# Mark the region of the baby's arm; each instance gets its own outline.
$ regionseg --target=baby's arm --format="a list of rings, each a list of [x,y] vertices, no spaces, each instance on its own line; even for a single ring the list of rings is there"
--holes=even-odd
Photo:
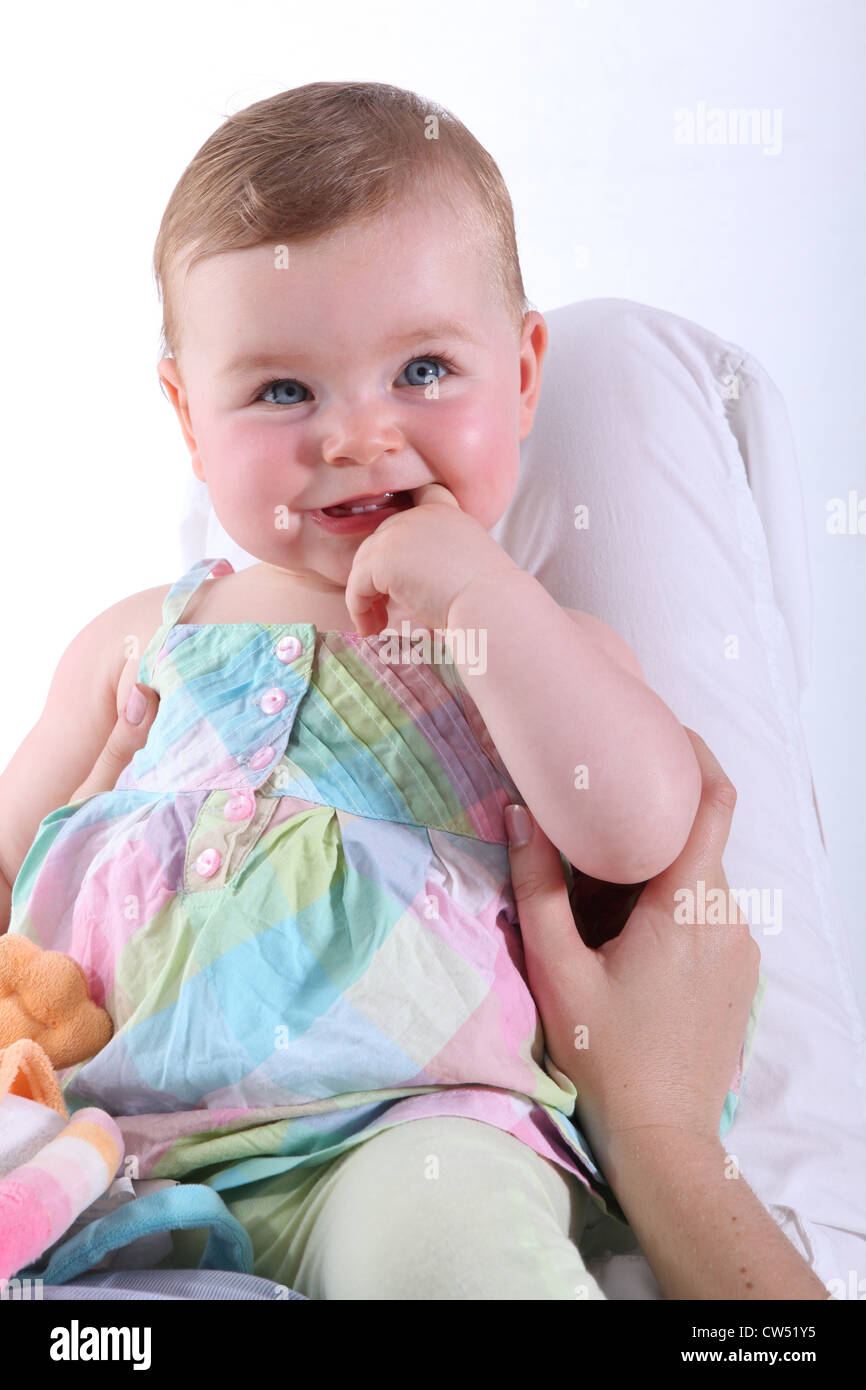
[[[17,750],[0,778],[0,935],[7,930],[10,919],[11,889],[42,820],[52,811],[68,803],[77,788],[85,781],[103,750],[118,717],[118,700],[127,696],[118,687],[121,674],[134,678],[127,655],[154,631],[153,617],[164,589],[150,590],[119,602],[93,619],[69,644],[58,663],[41,716]]]
[[[458,659],[459,646],[451,645],[461,675],[511,776],[547,837],[583,873],[609,883],[638,883],[652,878],[677,859],[688,837],[700,801],[701,773],[688,735],[667,705],[646,685],[635,657],[614,631],[593,618],[561,608],[534,577],[517,568],[513,572],[479,577],[458,594],[448,614],[448,629],[459,631],[478,630],[486,635],[486,669],[474,673],[471,665]]]

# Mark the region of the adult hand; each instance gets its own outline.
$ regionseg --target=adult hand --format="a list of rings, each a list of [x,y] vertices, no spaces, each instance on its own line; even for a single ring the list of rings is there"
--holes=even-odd
[[[627,889],[638,900],[620,934],[593,949],[580,938],[557,850],[530,817],[532,835],[527,845],[510,849],[512,875],[530,986],[541,1016],[550,1058],[578,1089],[577,1111],[584,1130],[602,1169],[617,1137],[643,1126],[678,1128],[701,1138],[717,1140],[724,1100],[733,1078],[757,984],[760,952],[735,902],[725,925],[681,924],[675,918],[677,889],[696,891],[696,880],[704,879],[707,893],[721,887],[732,904],[722,863],[737,793],[701,736],[687,729],[703,773],[702,799],[688,840],[677,861],[645,885]]]
[[[159,706],[159,695],[153,688],[136,683],[132,688],[124,710],[118,713],[117,720],[89,775],[69,798],[70,803],[91,795],[113,789],[120,774],[130,762],[135,752],[144,745]],[[138,721],[132,723],[130,715]]]

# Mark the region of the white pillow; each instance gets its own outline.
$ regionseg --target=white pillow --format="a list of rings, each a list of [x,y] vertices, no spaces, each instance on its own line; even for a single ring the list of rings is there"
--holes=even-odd
[[[724,1143],[748,1182],[822,1280],[845,1298],[866,1274],[866,1220],[862,1186],[866,1166],[866,1049],[843,924],[814,809],[808,757],[799,716],[800,693],[808,675],[811,614],[802,496],[784,403],[762,367],[742,349],[673,314],[624,300],[604,299],[564,306],[546,314],[550,341],[536,422],[521,450],[521,474],[512,504],[492,533],[520,566],[535,574],[559,603],[594,614],[622,634],[636,652],[649,682],[684,724],[702,734],[739,794],[723,867],[733,890],[764,890],[742,904],[762,953],[761,969],[768,983],[739,1106]],[[641,1254],[601,1254],[629,1246],[618,1224],[605,1217],[593,1221],[585,1242],[590,1266],[609,1298],[660,1298],[660,1290]],[[209,506],[205,486],[191,477],[182,534],[185,562],[225,555],[238,570],[253,560],[226,535]],[[579,507],[588,508],[588,528],[574,526]]]

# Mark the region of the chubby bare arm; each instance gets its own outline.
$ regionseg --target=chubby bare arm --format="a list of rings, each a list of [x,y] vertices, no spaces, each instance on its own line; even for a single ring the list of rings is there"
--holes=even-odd
[[[77,634],[60,657],[41,716],[23,741],[0,777],[0,933],[8,929],[11,889],[42,820],[52,811],[94,791],[109,789],[134,753],[141,730],[125,733],[120,718],[134,680],[141,651],[158,624],[164,587],[131,596],[101,613]],[[154,711],[149,709],[145,730],[152,721]]]
[[[561,608],[533,575],[514,566],[511,570],[481,573],[461,590],[448,609],[447,626],[455,634],[474,632],[484,636],[483,663],[471,663],[456,644],[453,653],[456,665],[521,796],[555,846],[581,871],[609,883],[630,884],[649,879],[673,862],[687,840],[700,800],[700,769],[685,731],[672,711],[643,679],[639,662],[619,635],[588,615]],[[553,664],[537,657],[540,652],[555,653]]]

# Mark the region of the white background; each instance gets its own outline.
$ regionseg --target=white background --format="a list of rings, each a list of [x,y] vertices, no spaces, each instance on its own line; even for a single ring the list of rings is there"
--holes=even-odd
[[[864,809],[866,745],[861,711],[866,707],[866,536],[827,534],[827,500],[866,492],[866,370],[863,263],[866,144],[866,4],[861,0],[577,0],[443,0],[413,7],[398,0],[317,0],[317,4],[154,0],[145,7],[50,3],[5,12],[1,86],[5,207],[1,233],[6,311],[2,381],[4,459],[0,547],[4,648],[0,765],[5,765],[41,711],[60,653],[90,618],[131,592],[175,579],[182,571],[176,524],[189,461],[174,414],[156,384],[160,310],[151,273],[152,247],[164,206],[187,161],[227,114],[266,96],[312,80],[379,80],[414,89],[452,109],[495,156],[513,197],[526,292],[541,311],[575,300],[606,295],[633,299],[694,319],[754,354],[774,378],[787,401],[803,477],[815,608],[811,683],[802,708],[829,854],[851,932],[861,1000],[866,1004]],[[782,111],[782,149],[771,155],[754,145],[683,145],[674,140],[676,109],[718,106]]]

